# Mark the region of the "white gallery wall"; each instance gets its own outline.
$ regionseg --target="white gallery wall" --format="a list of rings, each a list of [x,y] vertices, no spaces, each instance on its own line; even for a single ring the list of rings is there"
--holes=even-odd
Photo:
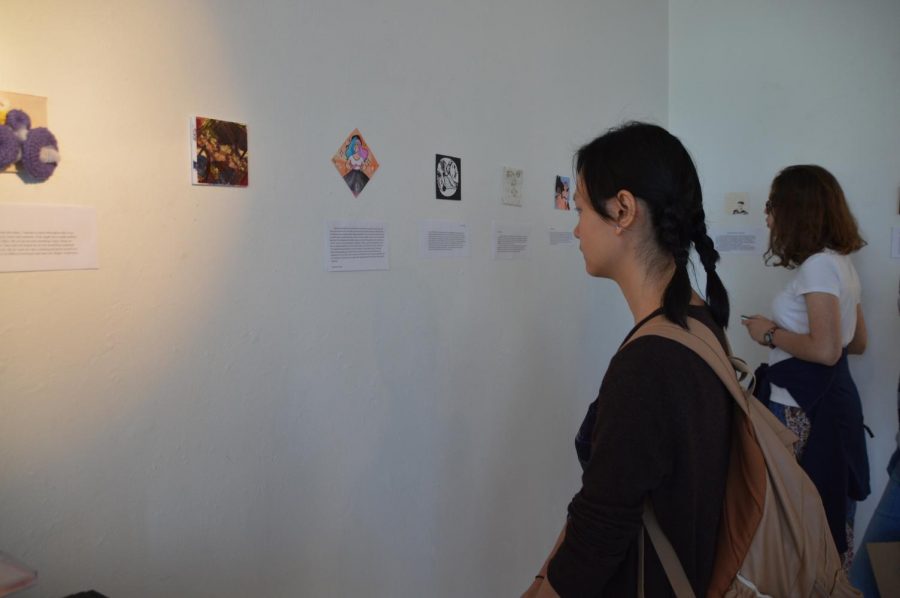
[[[50,124],[64,158],[52,180],[27,185],[14,175],[0,175],[0,203],[88,205],[99,213],[99,271],[0,274],[0,548],[40,570],[40,583],[23,597],[56,597],[91,587],[110,596],[510,596],[527,586],[558,531],[579,478],[571,440],[616,345],[632,322],[612,285],[587,279],[577,247],[549,247],[547,226],[572,227],[575,214],[551,210],[555,174],[570,174],[572,150],[602,130],[630,117],[666,123],[668,99],[668,6],[661,0],[536,2],[460,0],[184,2],[6,0],[0,22],[0,89],[47,96]],[[242,191],[189,185],[188,118],[197,115],[244,122],[249,127],[250,187]],[[387,221],[391,270],[387,272],[324,273],[324,221],[343,218]],[[345,136],[358,126],[382,167],[355,200],[329,161]],[[466,222],[472,238],[468,259],[427,261],[418,258],[418,222],[424,218]],[[490,259],[491,221],[533,224],[534,249],[530,261],[500,262]],[[432,171],[436,152],[463,160],[463,202],[436,202]],[[525,206],[500,205],[502,166],[523,168]]]
[[[734,224],[721,206],[725,192],[747,192],[758,215],[773,174],[786,163],[819,162],[839,176],[870,245],[857,256],[870,332],[869,352],[851,361],[875,438],[870,444],[874,486],[880,491],[896,425],[894,396],[900,348],[896,295],[899,261],[888,259],[890,226],[898,226],[900,7],[893,1],[763,3],[617,0],[556,2],[392,0],[380,2],[78,2],[6,0],[0,26],[0,89],[49,96],[49,126],[58,138],[64,161],[48,183],[25,185],[16,175],[0,175],[0,203],[89,205],[98,211],[100,267],[97,271],[0,274],[0,547],[40,570],[40,583],[22,596],[54,598],[91,587],[112,596],[510,596],[523,589],[549,549],[579,478],[571,441],[613,351],[632,321],[611,284],[587,279],[576,247],[548,247],[546,228],[574,226],[575,214],[551,210],[553,176],[569,173],[573,149],[607,127],[633,117],[669,123],[698,160],[712,224]],[[194,114],[239,121],[249,125],[250,187],[244,190],[193,187],[189,184],[187,122]],[[387,221],[391,264],[389,272],[324,273],[324,221],[343,218]],[[767,310],[772,295],[789,276],[750,257],[725,257],[722,268],[734,305],[731,335],[736,351],[758,362],[766,353],[746,341],[736,315]],[[418,258],[418,222],[426,218],[467,222],[473,247],[467,259],[426,261]],[[329,161],[345,136],[358,126],[382,166],[355,200]],[[491,221],[532,224],[535,247],[530,261],[491,260]],[[432,171],[436,152],[463,159],[463,202],[435,201]],[[525,206],[500,205],[500,172],[505,165],[524,169]],[[863,525],[874,506],[871,500],[859,507]]]
[[[869,345],[866,354],[851,358],[850,365],[861,394],[867,423],[876,436],[868,442],[874,495],[858,507],[857,529],[864,529],[887,481],[886,466],[894,447],[897,430],[896,380],[900,371],[900,318],[897,300],[900,260],[890,258],[891,228],[899,226],[898,201],[900,183],[900,4],[894,0],[868,0],[850,3],[833,0],[760,1],[674,0],[670,1],[670,94],[669,119],[671,130],[685,141],[700,166],[708,217],[711,223],[726,227],[750,223],[763,224],[763,209],[771,180],[780,169],[790,164],[817,163],[833,172],[841,184],[868,244],[854,259],[863,286],[863,306],[869,332]],[[766,267],[757,256],[726,256],[721,267],[732,298],[731,338],[736,352],[757,363],[767,358],[764,349],[750,341],[739,323],[738,314],[769,313],[772,297],[793,275],[781,268]],[[730,192],[749,193],[751,215],[745,218],[724,213],[724,195]]]

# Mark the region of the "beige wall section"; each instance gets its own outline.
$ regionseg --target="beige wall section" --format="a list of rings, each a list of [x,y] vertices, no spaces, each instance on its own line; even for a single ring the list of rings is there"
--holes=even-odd
[[[629,319],[612,286],[587,280],[576,248],[547,247],[546,226],[573,226],[575,214],[552,211],[554,175],[569,173],[572,149],[598,131],[627,118],[667,119],[667,6],[663,0],[542,3],[425,0],[268,2],[10,1],[0,20],[0,88],[48,96],[49,119],[64,161],[49,183],[25,186],[15,175],[0,175],[0,201],[94,206],[99,214],[100,271],[0,275],[0,546],[39,569],[40,585],[22,598],[55,597],[92,587],[111,596],[508,596],[522,590],[552,542],[579,478],[570,440]],[[251,173],[247,191],[190,186],[186,121],[196,114],[248,123]],[[387,273],[323,273],[323,222],[331,218],[383,219],[389,223],[392,269]],[[417,257],[417,221],[427,218],[467,221],[472,233],[472,256],[468,260],[424,262]],[[353,199],[329,161],[342,139],[359,126],[382,166],[359,199]],[[490,221],[533,222],[537,247],[531,262],[501,263],[490,261]],[[463,157],[463,203],[435,202],[431,172],[435,152]],[[525,169],[525,208],[500,206],[500,168],[506,165]]]
[[[869,329],[869,346],[865,355],[851,358],[851,367],[861,394],[867,423],[877,435],[869,444],[874,496],[858,507],[858,529],[864,529],[887,479],[885,470],[897,430],[896,392],[900,349],[900,315],[896,312],[900,260],[890,260],[891,227],[900,226],[897,191],[900,186],[900,117],[897,100],[900,95],[900,4],[892,0],[868,0],[856,2],[805,0],[788,3],[770,0],[760,2],[672,0],[670,4],[670,126],[687,144],[700,166],[710,221],[722,224],[744,221],[723,214],[724,197],[727,192],[749,192],[758,224],[770,181],[781,167],[798,163],[818,163],[832,171],[841,183],[869,245],[853,258],[863,286],[863,304]],[[782,269],[765,268],[759,258],[730,256],[723,259],[722,270],[733,301],[731,333],[735,350],[757,363],[767,357],[765,351],[748,340],[737,318],[740,313],[770,313],[771,299],[792,274]]]

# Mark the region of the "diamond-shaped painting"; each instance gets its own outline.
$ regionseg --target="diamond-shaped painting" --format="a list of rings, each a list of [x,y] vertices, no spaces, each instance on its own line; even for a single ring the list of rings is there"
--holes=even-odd
[[[332,159],[335,166],[355,197],[360,194],[379,167],[378,163],[358,129],[354,129],[340,147]]]

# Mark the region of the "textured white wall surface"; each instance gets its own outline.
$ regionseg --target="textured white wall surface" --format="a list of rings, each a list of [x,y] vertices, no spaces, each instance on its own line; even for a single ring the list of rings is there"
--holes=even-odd
[[[900,4],[893,0],[867,0],[851,3],[836,0],[762,1],[671,0],[670,5],[670,126],[684,140],[700,165],[709,221],[724,225],[746,222],[723,212],[723,196],[729,192],[749,192],[753,223],[763,225],[762,209],[772,177],[785,165],[816,162],[833,172],[842,185],[868,245],[853,258],[863,286],[863,306],[869,330],[869,348],[863,356],[851,357],[851,367],[861,394],[866,420],[876,435],[869,443],[873,496],[858,507],[857,526],[860,538],[887,480],[885,469],[897,430],[896,394],[900,357],[900,317],[896,311],[900,261],[890,259],[891,226],[900,226],[897,195],[900,188]],[[766,351],[748,339],[738,321],[739,313],[770,313],[771,299],[793,274],[782,269],[766,268],[759,257],[726,256],[721,268],[733,302],[731,332],[735,351],[758,363],[766,358]]]
[[[575,214],[551,211],[554,175],[570,173],[572,151],[600,131],[630,117],[666,122],[668,98],[668,6],[663,0],[568,0],[563,3],[465,0],[137,2],[6,0],[0,20],[0,89],[49,96],[49,120],[64,159],[51,181],[26,186],[16,175],[0,175],[0,202],[86,205],[99,211],[99,271],[0,274],[0,547],[40,570],[40,583],[22,597],[56,597],[91,587],[111,596],[511,596],[526,587],[557,533],[579,480],[571,440],[616,345],[632,323],[615,287],[586,278],[578,249],[547,246],[546,226],[574,226]],[[248,123],[251,185],[247,190],[192,187],[189,182],[187,121],[194,114]],[[385,220],[389,224],[391,271],[327,274],[323,270],[323,222],[336,218]],[[424,262],[417,257],[417,221],[426,218],[467,221],[471,232],[471,258]],[[382,166],[358,200],[352,198],[329,158],[354,127],[360,128]],[[533,222],[535,249],[532,261],[496,263],[490,259],[490,221]],[[463,157],[462,203],[434,201],[433,154]],[[525,207],[513,209],[498,202],[503,165],[525,169]],[[892,325],[887,311],[873,322]]]

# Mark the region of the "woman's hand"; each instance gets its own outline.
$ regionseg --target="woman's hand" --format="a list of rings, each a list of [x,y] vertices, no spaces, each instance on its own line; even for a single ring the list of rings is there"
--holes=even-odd
[[[521,598],[554,598],[558,596],[550,584],[546,579],[548,572],[549,564],[563,542],[565,537],[566,524],[564,524],[549,555],[542,566],[538,574],[527,590],[522,594]]]
[[[761,315],[757,314],[741,320],[741,322],[747,329],[748,333],[754,341],[762,345],[767,346],[763,339],[763,334],[777,325],[771,320]]]

